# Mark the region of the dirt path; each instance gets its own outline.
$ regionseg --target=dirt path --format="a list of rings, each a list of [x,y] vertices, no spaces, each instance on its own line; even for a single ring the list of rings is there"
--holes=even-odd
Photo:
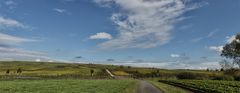
[[[163,93],[163,92],[151,84],[145,81],[140,81],[139,89],[138,89],[137,93]]]

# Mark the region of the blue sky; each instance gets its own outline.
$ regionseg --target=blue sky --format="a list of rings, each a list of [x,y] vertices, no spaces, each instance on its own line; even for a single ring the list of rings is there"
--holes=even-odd
[[[196,69],[211,68],[215,68],[219,67],[218,62],[221,58],[220,55],[221,47],[229,41],[236,33],[240,32],[240,0],[165,0],[167,1],[155,0],[148,1],[142,0],[0,0],[0,56],[1,60],[14,60],[57,61],[97,63],[120,64],[138,66],[156,67],[163,68],[191,68]],[[114,61],[105,61],[108,59],[114,59]]]

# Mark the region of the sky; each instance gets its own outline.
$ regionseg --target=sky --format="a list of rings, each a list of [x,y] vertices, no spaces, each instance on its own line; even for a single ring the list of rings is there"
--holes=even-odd
[[[0,60],[9,61],[36,61],[59,62],[98,63],[105,64],[126,65],[144,67],[151,67],[171,69],[194,69],[219,68],[219,61],[223,59],[220,56],[220,52],[223,46],[234,38],[234,35],[240,32],[240,0],[0,0]]]

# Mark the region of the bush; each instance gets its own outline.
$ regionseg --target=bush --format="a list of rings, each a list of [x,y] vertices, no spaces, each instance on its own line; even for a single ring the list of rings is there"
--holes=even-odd
[[[234,77],[235,80],[240,81],[240,69],[227,69],[229,70],[225,70],[224,73],[226,75],[228,75]]]
[[[223,80],[230,81],[234,81],[234,77],[229,75],[221,75],[223,76],[218,76],[212,79],[215,80]]]
[[[239,70],[235,72],[234,75],[235,80],[240,81],[240,70]]]
[[[199,74],[188,72],[181,72],[183,73],[179,73],[177,76],[178,79],[208,79],[208,76],[204,74]]]

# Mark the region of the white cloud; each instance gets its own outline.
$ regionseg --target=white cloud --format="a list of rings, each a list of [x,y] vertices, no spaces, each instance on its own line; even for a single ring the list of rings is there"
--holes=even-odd
[[[179,58],[181,56],[178,54],[171,54],[170,56],[174,58]]]
[[[98,33],[89,37],[89,39],[112,39],[112,36],[109,34],[105,32],[102,32]]]
[[[150,48],[162,45],[168,43],[171,39],[171,30],[174,29],[174,23],[175,23],[184,19],[184,17],[181,17],[185,12],[196,8],[200,6],[196,5],[188,6],[184,3],[190,0],[96,0],[94,1],[100,5],[105,6],[115,5],[120,7],[120,12],[118,13],[114,13],[111,18],[114,23],[118,26],[119,33],[117,37],[109,41],[100,44],[100,47],[108,49],[111,48]]]
[[[210,46],[209,49],[213,51],[220,52],[223,50],[223,46]]]
[[[214,51],[221,52],[222,52],[224,46],[222,45],[220,46],[212,46],[208,47],[209,49]],[[226,37],[226,41],[224,42],[229,43],[230,43],[236,39],[236,35],[232,35],[234,36],[228,36]]]
[[[0,17],[0,27],[16,27],[25,28],[25,26],[21,23],[15,20],[7,18],[5,18],[1,16]]]
[[[67,11],[65,9],[55,8],[52,10],[55,11],[59,13],[66,13]]]

